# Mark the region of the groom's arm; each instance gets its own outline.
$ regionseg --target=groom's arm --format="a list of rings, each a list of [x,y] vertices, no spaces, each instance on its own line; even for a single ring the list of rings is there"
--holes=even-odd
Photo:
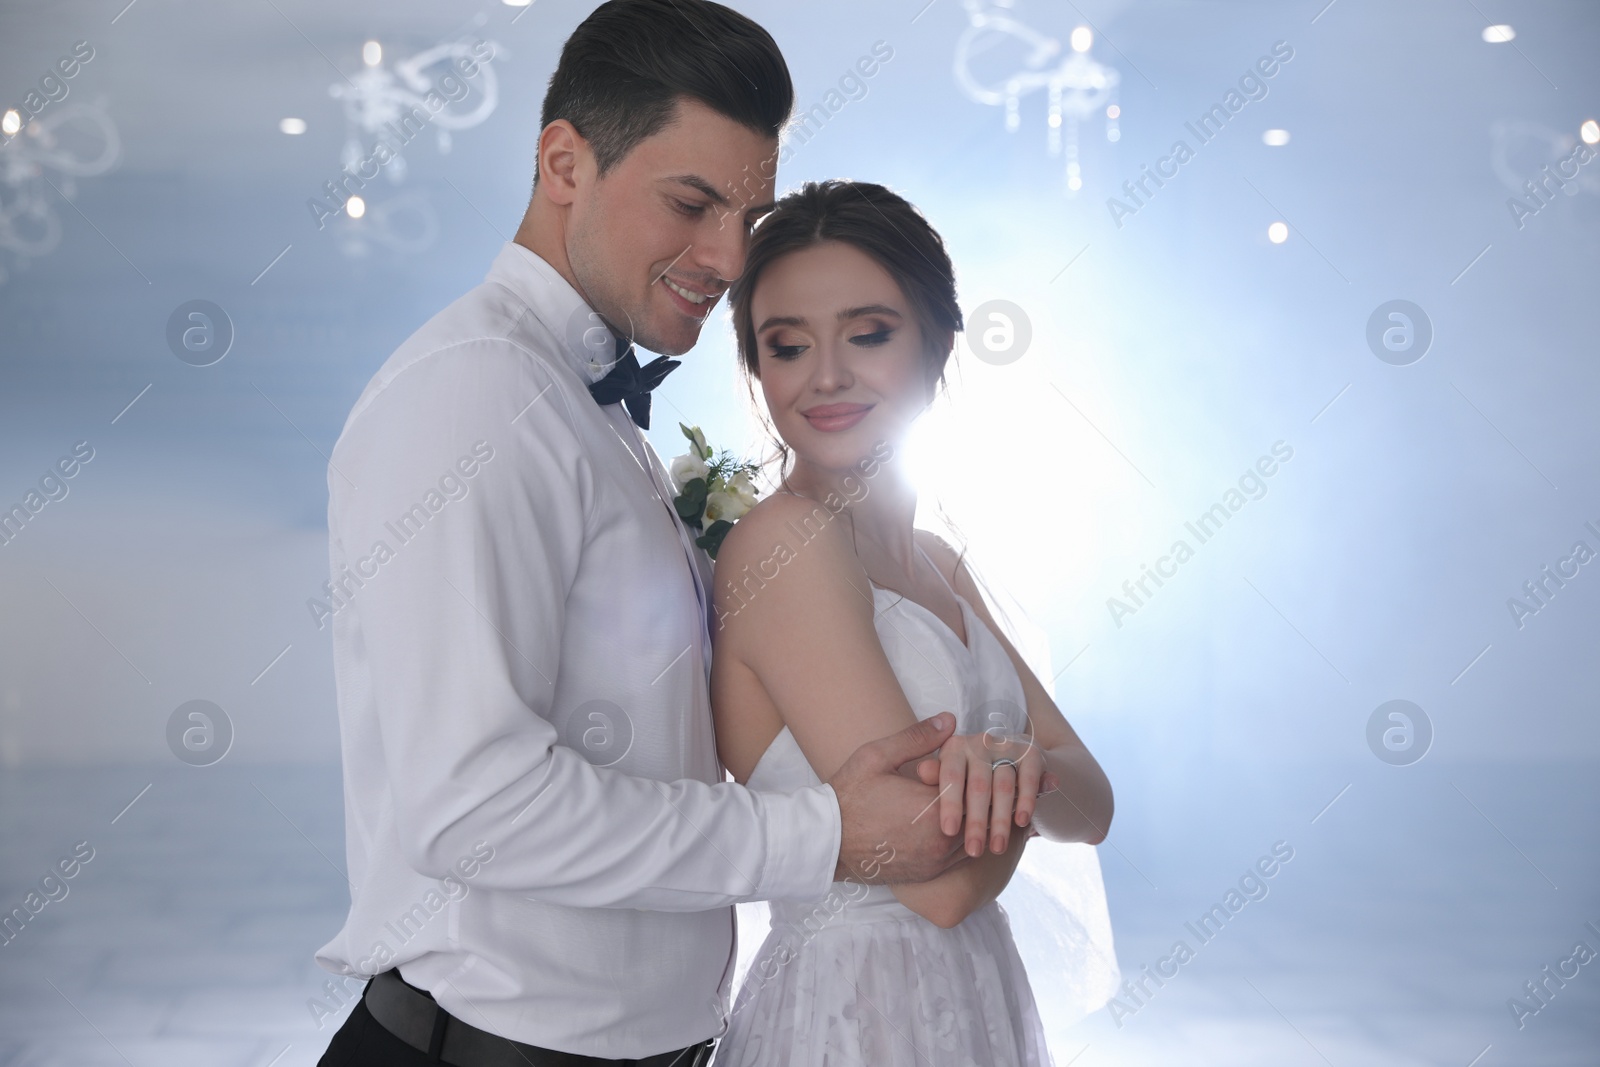
[[[549,718],[564,636],[566,598],[578,566],[597,477],[574,426],[567,396],[548,367],[504,339],[461,344],[409,364],[352,415],[330,462],[330,533],[335,561],[370,559],[378,542],[389,548],[334,620],[340,700],[367,700],[377,719],[361,731],[381,744],[396,832],[407,863],[424,876],[443,877],[482,840],[494,846],[496,859],[474,875],[475,886],[514,890],[556,905],[695,911],[756,899],[815,899],[825,895],[834,872],[841,834],[839,806],[828,785],[785,795],[762,795],[732,784],[654,780],[594,766],[560,742]],[[402,519],[448,474],[468,487],[464,497],[445,498],[424,525]],[[477,444],[494,455],[468,480],[459,464]],[[337,652],[357,641],[370,669],[356,672]]]

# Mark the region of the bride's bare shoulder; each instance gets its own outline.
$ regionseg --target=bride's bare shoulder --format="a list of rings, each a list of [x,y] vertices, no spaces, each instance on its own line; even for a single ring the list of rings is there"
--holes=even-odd
[[[849,545],[848,520],[815,500],[779,492],[763,499],[733,525],[719,549],[715,567],[715,594],[721,610],[728,612],[750,600],[756,590],[776,590],[762,599],[796,609],[816,597],[810,595],[842,582],[865,587],[865,575]]]
[[[837,542],[846,520],[819,502],[790,493],[774,493],[762,499],[736,523],[724,540],[718,554],[717,569],[720,574],[726,564],[736,560],[741,564],[752,564],[770,556],[781,547],[795,553],[803,546],[819,540],[832,544]]]

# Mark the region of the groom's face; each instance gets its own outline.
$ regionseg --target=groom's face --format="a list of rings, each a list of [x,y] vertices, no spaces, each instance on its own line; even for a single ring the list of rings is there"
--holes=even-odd
[[[567,256],[589,302],[608,322],[650,351],[679,355],[695,345],[704,322],[731,282],[743,271],[751,227],[771,206],[778,143],[692,99],[680,98],[674,121],[637,145],[606,175],[581,183],[575,198]]]

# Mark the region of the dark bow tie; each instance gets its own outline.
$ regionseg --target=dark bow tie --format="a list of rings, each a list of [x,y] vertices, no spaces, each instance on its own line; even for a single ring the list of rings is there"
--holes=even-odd
[[[605,376],[589,385],[589,391],[598,404],[605,406],[621,401],[634,422],[642,429],[648,429],[651,404],[650,392],[658,386],[670,372],[680,366],[680,361],[666,356],[659,357],[641,367],[631,344],[618,335],[616,339],[617,361]]]

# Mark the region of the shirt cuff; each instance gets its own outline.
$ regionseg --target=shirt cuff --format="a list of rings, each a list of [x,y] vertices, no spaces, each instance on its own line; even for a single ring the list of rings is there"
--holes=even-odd
[[[753,899],[811,901],[825,897],[831,888],[838,859],[842,830],[840,809],[835,792],[830,785],[823,784],[787,794],[767,794],[762,796],[766,854],[759,890]]]

